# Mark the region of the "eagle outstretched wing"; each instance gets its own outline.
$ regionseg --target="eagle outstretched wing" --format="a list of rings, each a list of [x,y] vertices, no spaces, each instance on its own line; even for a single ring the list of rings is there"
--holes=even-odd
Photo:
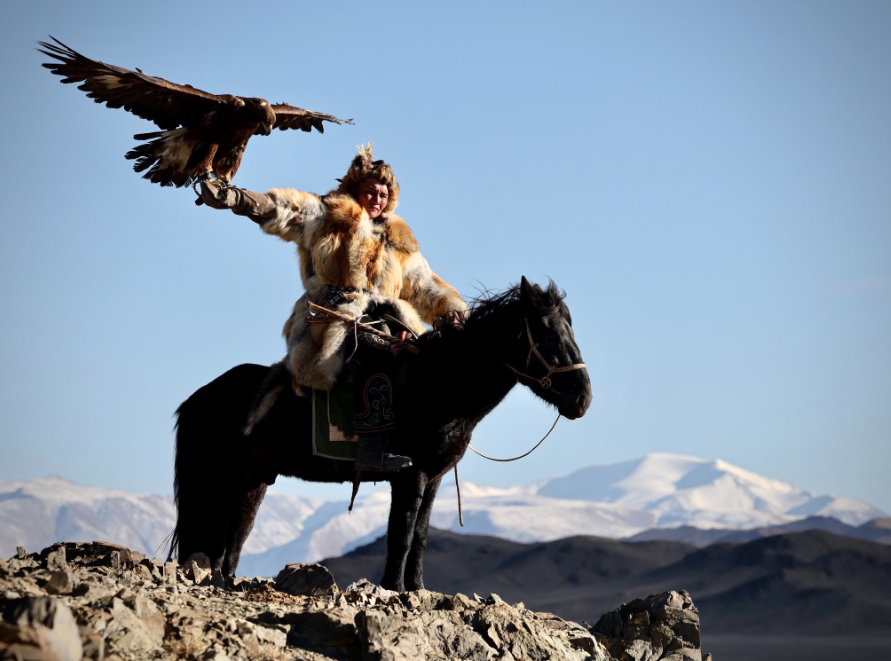
[[[168,130],[195,123],[222,104],[229,102],[231,97],[214,95],[188,85],[181,85],[156,77],[148,75],[139,70],[133,71],[91,59],[75,51],[52,36],[57,45],[44,42],[37,42],[47,50],[37,50],[59,61],[41,65],[63,78],[62,83],[81,83],[77,88],[86,92],[88,97],[111,108],[122,108],[142,118],[153,122],[161,129]]]
[[[285,104],[274,105],[261,98],[212,94],[188,85],[180,85],[158,77],[93,60],[75,51],[57,39],[50,37],[56,43],[38,42],[44,49],[38,51],[56,60],[42,65],[62,78],[63,83],[78,83],[78,87],[97,103],[102,103],[111,108],[122,108],[157,125],[162,131],[134,135],[134,139],[151,141],[129,150],[125,157],[135,161],[134,170],[145,173],[144,178],[164,186],[184,186],[199,180],[207,180],[211,175],[228,184],[238,169],[248,141],[254,134],[269,135],[273,128],[324,132],[323,122],[343,124],[351,121]]]
[[[161,78],[148,75],[138,69],[134,71],[88,58],[53,37],[49,37],[57,44],[38,42],[45,49],[38,51],[59,61],[41,65],[63,78],[62,83],[81,83],[77,88],[87,92],[88,97],[111,108],[122,108],[142,118],[153,122],[161,129],[168,130],[197,123],[221,104],[231,103],[240,97],[212,94],[188,85],[180,85]],[[276,115],[275,128],[309,131],[313,128],[324,133],[323,121],[341,124],[352,124],[352,120],[343,120],[329,114],[317,112],[285,104],[270,104]]]
[[[318,132],[323,133],[324,129],[322,122],[326,121],[339,124],[353,124],[352,119],[346,120],[339,119],[329,114],[310,111],[283,103],[284,104],[271,104],[276,116],[275,128],[282,130],[297,129],[308,132],[314,127]]]

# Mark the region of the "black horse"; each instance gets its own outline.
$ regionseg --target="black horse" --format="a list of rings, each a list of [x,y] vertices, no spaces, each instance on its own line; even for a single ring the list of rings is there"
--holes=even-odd
[[[389,481],[393,492],[387,534],[387,562],[381,586],[398,591],[423,589],[423,560],[431,510],[441,479],[464,455],[475,427],[520,381],[570,420],[583,416],[591,401],[590,381],[573,335],[570,313],[554,283],[544,290],[523,278],[520,284],[500,294],[485,297],[473,304],[463,329],[452,328],[422,336],[416,341],[421,353],[406,357],[405,385],[395,391],[399,428],[391,436],[392,451],[411,457],[414,466],[395,473],[361,472],[361,481]],[[193,394],[178,410],[174,485],[177,519],[171,551],[183,561],[196,551],[210,556],[214,568],[232,576],[267,487],[279,474],[319,482],[350,482],[353,476],[352,463],[313,456],[311,445],[310,401],[286,387],[262,420],[247,435],[244,430],[256,395],[270,371],[269,367],[248,364],[237,366]]]

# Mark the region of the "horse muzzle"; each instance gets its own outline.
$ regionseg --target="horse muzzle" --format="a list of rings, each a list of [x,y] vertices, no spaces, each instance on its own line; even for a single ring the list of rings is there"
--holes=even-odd
[[[570,401],[561,403],[558,409],[561,415],[566,418],[572,420],[580,418],[584,416],[592,401],[592,394],[589,388]]]

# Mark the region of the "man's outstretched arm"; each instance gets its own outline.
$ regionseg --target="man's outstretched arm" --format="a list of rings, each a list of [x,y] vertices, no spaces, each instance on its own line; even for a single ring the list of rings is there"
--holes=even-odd
[[[201,183],[200,200],[209,207],[216,209],[231,209],[235,214],[244,216],[261,225],[277,215],[277,207],[275,203],[268,195],[231,187],[224,187],[214,183]]]
[[[296,243],[300,245],[307,233],[312,236],[325,216],[325,206],[317,195],[292,189],[271,189],[265,194],[234,188],[226,188],[212,182],[201,186],[201,201],[209,207],[217,209],[230,209],[236,214],[246,216],[259,225],[265,233],[277,236],[283,240]]]

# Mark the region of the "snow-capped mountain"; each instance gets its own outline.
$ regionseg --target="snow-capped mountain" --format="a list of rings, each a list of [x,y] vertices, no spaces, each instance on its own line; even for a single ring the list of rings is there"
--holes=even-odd
[[[546,541],[573,535],[628,537],[650,528],[689,525],[701,528],[750,528],[784,524],[811,516],[830,516],[854,526],[887,514],[862,501],[815,494],[777,480],[766,478],[723,462],[669,454],[650,454],[640,459],[611,465],[586,467],[566,476],[505,489],[462,482],[462,499],[465,527],[459,527],[455,484],[442,484],[430,523],[436,527],[463,533],[493,535],[517,541]],[[152,555],[161,546],[175,523],[171,496],[142,495],[78,485],[57,476],[23,481],[0,482],[0,557],[9,557],[19,545],[36,551],[56,541],[108,540]],[[271,575],[288,562],[309,562],[343,554],[380,536],[385,530],[389,506],[388,491],[372,491],[360,496],[352,513],[347,513],[347,486],[342,502],[268,493],[244,550],[239,572],[248,575]]]
[[[657,527],[695,526],[701,528],[749,528],[780,524],[809,516],[829,516],[855,526],[877,517],[886,516],[882,511],[862,501],[832,496],[821,496],[781,481],[761,476],[719,460],[707,460],[681,455],[651,453],[641,459],[609,465],[587,467],[565,476],[544,481],[535,491],[539,495],[560,498],[580,499],[615,504],[651,512],[657,516]]]
[[[441,486],[431,518],[431,526],[468,534],[492,535],[522,542],[559,539],[563,537],[582,534],[609,537],[625,537],[655,526],[656,517],[652,513],[619,505],[547,497],[512,489],[500,489],[463,483],[461,488],[464,528],[460,525],[454,484]],[[247,575],[272,575],[287,563],[299,561],[308,562],[341,555],[376,539],[385,533],[390,505],[389,491],[376,491],[358,499],[352,513],[347,512],[347,501],[328,502],[304,522],[303,534],[287,544],[270,549],[261,554],[243,554],[239,570]]]
[[[57,541],[111,541],[152,556],[166,551],[164,542],[173,529],[175,518],[172,496],[131,494],[123,491],[79,485],[60,477],[51,476],[29,480],[0,482],[0,557],[9,557],[15,553],[16,546],[22,546],[31,551],[39,550]],[[243,550],[247,553],[261,553],[269,548],[282,545],[301,535],[304,521],[325,504],[324,500],[299,497],[285,494],[269,494],[264,502],[253,531]]]
[[[5,558],[14,554],[16,546],[22,546],[31,551],[39,550],[56,541],[84,541],[101,540],[112,541],[151,555],[172,529],[175,518],[172,498],[166,496],[138,495],[122,491],[79,485],[60,477],[51,476],[32,480],[0,482],[0,556]]]

